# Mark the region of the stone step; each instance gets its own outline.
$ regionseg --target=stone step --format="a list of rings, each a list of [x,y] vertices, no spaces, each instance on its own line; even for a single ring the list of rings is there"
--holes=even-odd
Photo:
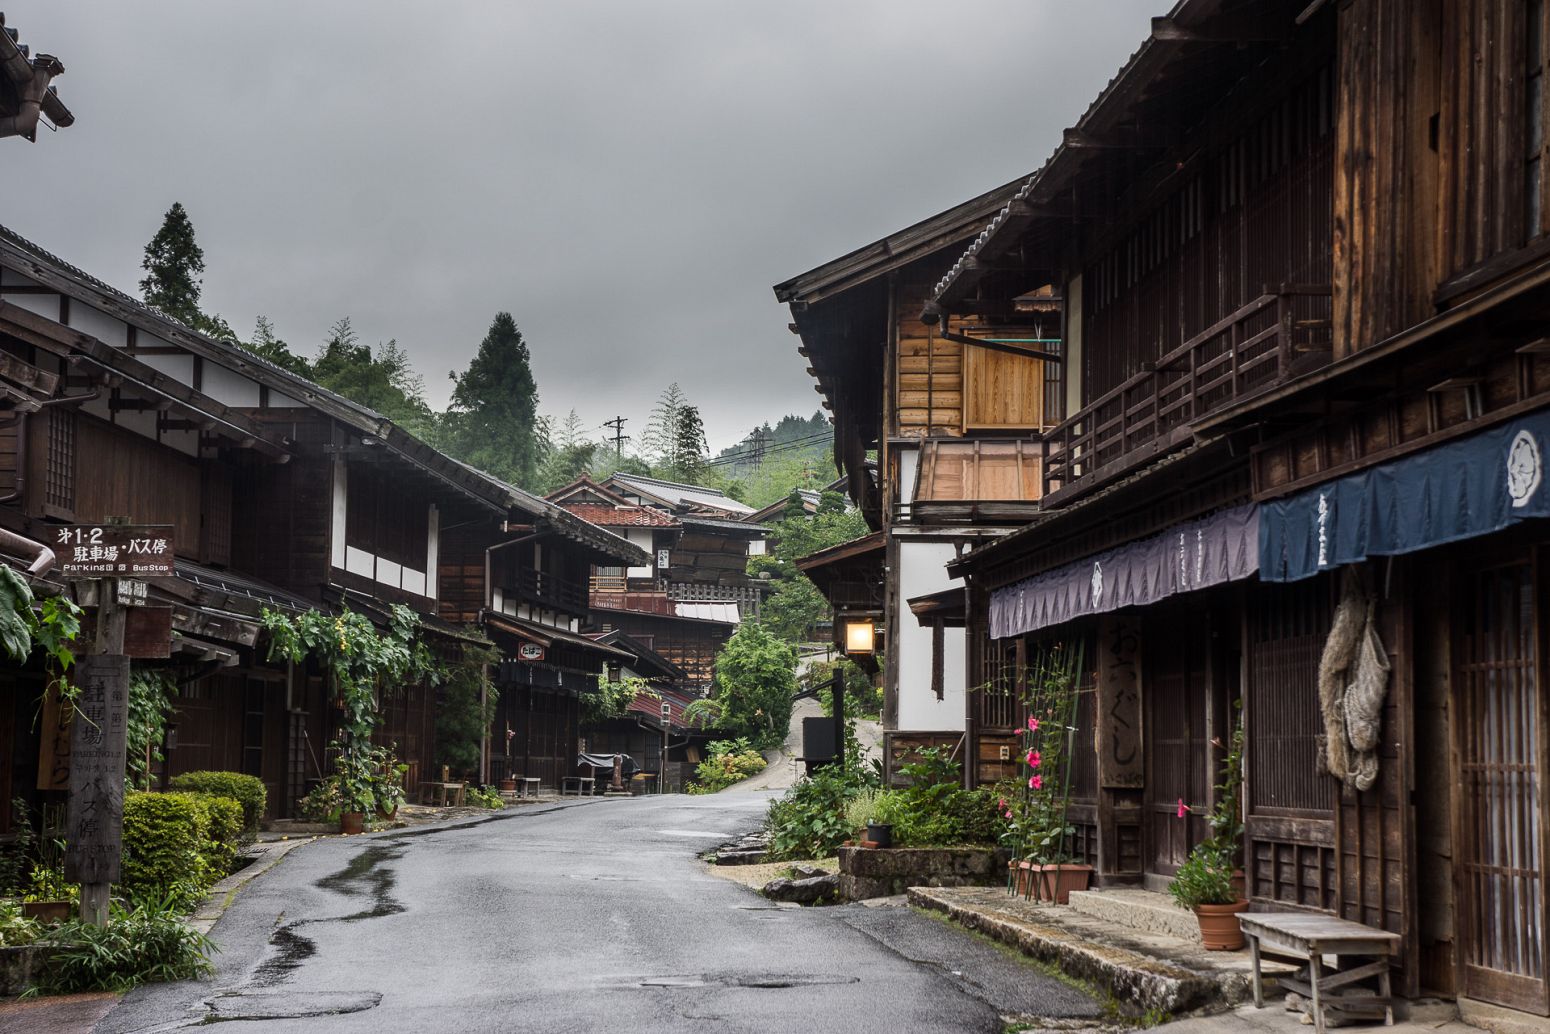
[[[914,906],[939,911],[961,924],[1018,949],[1029,956],[1059,966],[1065,973],[1101,988],[1137,1015],[1148,1012],[1170,1015],[1221,1011],[1252,998],[1252,964],[1247,952],[1209,952],[1198,943],[1159,933],[1141,931],[1075,911],[1072,907],[1033,903],[1006,894],[1004,889],[971,887],[945,888],[914,887],[909,889],[909,901]],[[1292,973],[1296,967],[1266,958],[1263,967],[1267,994],[1273,992],[1276,977]]]
[[[1113,888],[1071,893],[1069,906],[1079,913],[1142,932],[1161,934],[1199,944],[1201,940],[1198,922],[1194,914],[1177,906],[1168,895],[1136,888]]]

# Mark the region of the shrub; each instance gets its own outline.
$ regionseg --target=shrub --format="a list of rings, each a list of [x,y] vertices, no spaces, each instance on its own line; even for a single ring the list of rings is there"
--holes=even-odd
[[[152,902],[185,911],[193,907],[206,889],[228,872],[237,850],[242,827],[242,807],[230,799],[203,794],[136,792],[125,796],[122,870],[119,889],[128,898],[136,903]]]
[[[901,774],[911,781],[905,788],[880,792],[874,803],[873,822],[891,824],[894,843],[903,846],[937,847],[970,844],[995,843],[1004,828],[997,811],[997,793],[989,789],[964,790],[958,784],[959,767],[944,750],[934,748],[921,751],[919,760],[901,767]]]
[[[121,992],[146,982],[183,980],[208,975],[213,969],[208,959],[214,945],[203,935],[181,921],[171,900],[138,904],[129,910],[115,903],[108,923],[100,928],[74,920],[59,926],[49,939],[60,946],[51,957],[38,987],[29,990],[50,994],[67,994],[101,990]]]
[[[764,770],[767,763],[761,754],[753,748],[746,737],[740,737],[734,740],[711,741],[707,746],[707,757],[697,765],[695,781],[687,790],[691,793],[713,793],[739,782]]]
[[[6,947],[30,944],[41,936],[43,931],[42,923],[24,916],[21,905],[17,902],[0,900],[0,947]]]
[[[267,806],[267,794],[263,782],[255,777],[239,773],[219,771],[195,771],[173,777],[169,784],[173,790],[203,793],[229,798],[241,805],[244,834],[250,839],[256,835]]]
[[[765,824],[770,834],[769,858],[773,860],[823,858],[832,855],[852,833],[846,817],[847,804],[867,786],[867,776],[853,769],[841,771],[834,766],[826,766],[793,787],[781,798],[771,803]]]
[[[465,801],[467,805],[487,808],[495,810],[504,808],[506,803],[497,790],[488,786],[476,786],[470,785],[465,788]]]

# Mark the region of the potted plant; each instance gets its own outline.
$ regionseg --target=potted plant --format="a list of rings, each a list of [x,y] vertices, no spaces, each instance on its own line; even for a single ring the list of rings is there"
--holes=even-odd
[[[1231,853],[1213,840],[1208,840],[1196,846],[1170,882],[1169,891],[1176,903],[1195,912],[1205,947],[1210,950],[1238,950],[1246,943],[1237,916],[1248,909],[1248,902],[1241,897],[1233,886],[1233,866]]]
[[[31,870],[31,889],[23,895],[22,910],[23,917],[45,923],[65,922],[69,917],[73,903],[78,896],[79,888],[65,879],[62,865],[41,862]]]
[[[390,821],[396,818],[398,808],[405,798],[403,779],[409,768],[407,764],[400,761],[392,748],[372,747],[371,752],[375,776],[373,780],[373,795],[375,799],[376,816],[380,819]]]
[[[1243,731],[1240,715],[1224,760],[1222,781],[1217,787],[1216,802],[1208,821],[1214,835],[1196,846],[1170,882],[1169,890],[1176,903],[1195,912],[1205,948],[1212,950],[1239,950],[1246,941],[1237,918],[1250,905],[1243,895],[1242,872],[1236,866],[1243,829],[1241,810]],[[1180,801],[1180,818],[1184,816],[1188,808]],[[1214,743],[1219,748],[1224,745],[1217,739]]]
[[[340,801],[340,832],[349,836],[363,832],[365,815],[375,810],[377,805],[376,791],[379,779],[373,748],[357,742],[347,743],[336,740],[333,746],[338,749],[333,779],[338,789]]]

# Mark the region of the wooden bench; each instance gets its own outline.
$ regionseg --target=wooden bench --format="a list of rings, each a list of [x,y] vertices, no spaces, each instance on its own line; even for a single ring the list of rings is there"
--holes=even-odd
[[[1352,1015],[1373,1018],[1381,1014],[1386,1025],[1394,1024],[1389,960],[1399,952],[1400,936],[1332,916],[1308,913],[1246,913],[1240,916],[1240,925],[1249,942],[1253,965],[1255,1008],[1263,1008],[1261,949],[1306,961],[1306,968],[1293,977],[1279,979],[1280,986],[1309,997],[1316,1034],[1325,1034],[1325,1007]],[[1341,969],[1339,961],[1344,956],[1355,956],[1360,960],[1352,968]],[[1375,976],[1379,986],[1376,993],[1356,983]],[[1323,963],[1323,955],[1336,956],[1336,967],[1325,974]]]
[[[540,777],[516,777],[518,797],[536,797],[541,790],[541,782]]]
[[[460,806],[464,805],[465,789],[465,784],[461,782],[444,782],[429,781],[421,783],[420,802],[424,804],[433,804],[438,794],[440,806],[447,807],[449,803],[449,797],[453,806]]]
[[[578,796],[592,794],[595,781],[593,777],[573,776],[567,776],[562,779],[561,796],[573,793]]]

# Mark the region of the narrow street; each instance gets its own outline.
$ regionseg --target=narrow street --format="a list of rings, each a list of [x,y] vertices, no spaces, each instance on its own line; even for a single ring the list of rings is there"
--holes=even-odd
[[[1005,1016],[1035,1014],[1099,1020],[1101,1006],[1077,991],[937,920],[900,908],[781,908],[707,871],[697,854],[759,823],[769,794],[732,793],[700,798],[675,796],[577,802],[509,811],[475,823],[319,842],[296,851],[244,890],[211,934],[220,947],[215,978],[207,983],[149,985],[129,995],[96,1029],[114,1034],[173,1030],[221,1019],[245,1019],[251,1031],[639,1031],[816,1032],[827,1031],[998,1032]]]

